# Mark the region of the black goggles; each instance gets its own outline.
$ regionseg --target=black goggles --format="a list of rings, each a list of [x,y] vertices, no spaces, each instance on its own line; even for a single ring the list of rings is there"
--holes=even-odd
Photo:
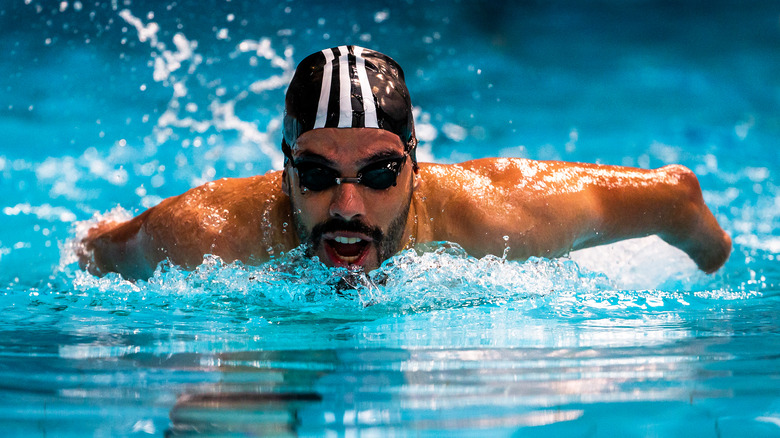
[[[297,171],[300,188],[315,191],[322,191],[334,186],[346,183],[360,184],[375,190],[384,190],[397,185],[397,179],[404,166],[408,153],[404,153],[402,157],[383,159],[372,163],[359,170],[356,177],[341,177],[337,171],[320,163],[306,160],[291,163],[292,167]]]

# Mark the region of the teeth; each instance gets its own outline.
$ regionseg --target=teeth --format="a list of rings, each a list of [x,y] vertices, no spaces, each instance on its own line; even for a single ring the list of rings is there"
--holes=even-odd
[[[334,242],[335,241],[342,244],[354,244],[360,242],[361,240],[360,238],[352,237],[345,237],[339,236],[334,238]]]

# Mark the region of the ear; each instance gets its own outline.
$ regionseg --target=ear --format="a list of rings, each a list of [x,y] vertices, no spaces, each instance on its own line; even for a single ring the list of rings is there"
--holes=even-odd
[[[282,190],[289,198],[290,194],[290,190],[289,175],[286,168],[283,170],[282,179]]]

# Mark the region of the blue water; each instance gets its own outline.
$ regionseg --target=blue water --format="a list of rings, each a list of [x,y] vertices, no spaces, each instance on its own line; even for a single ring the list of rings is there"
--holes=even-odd
[[[0,430],[3,436],[604,436],[780,437],[780,153],[780,4],[774,1],[484,2],[405,1],[401,2],[80,1],[6,0],[0,4],[0,91],[0,190]],[[296,63],[311,52],[344,43],[364,45],[390,54],[404,66],[415,106],[421,159],[448,163],[488,156],[513,156],[651,167],[680,162],[698,173],[707,203],[734,240],[734,251],[724,268],[712,276],[702,275],[685,255],[652,237],[574,253],[568,258],[519,262],[492,257],[476,260],[451,244],[431,245],[428,252],[405,251],[368,276],[348,276],[352,289],[337,291],[345,272],[324,267],[292,251],[263,266],[244,266],[209,257],[192,273],[164,264],[148,282],[129,283],[114,275],[98,278],[77,270],[72,240],[101,217],[128,217],[210,179],[253,175],[280,168],[279,131],[284,90]]]

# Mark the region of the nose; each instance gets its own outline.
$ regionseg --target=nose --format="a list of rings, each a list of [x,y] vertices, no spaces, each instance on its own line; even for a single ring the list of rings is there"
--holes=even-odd
[[[331,217],[344,219],[348,221],[356,217],[364,215],[364,202],[358,185],[354,183],[343,183],[338,185],[334,189],[334,193],[329,208],[329,213]]]

